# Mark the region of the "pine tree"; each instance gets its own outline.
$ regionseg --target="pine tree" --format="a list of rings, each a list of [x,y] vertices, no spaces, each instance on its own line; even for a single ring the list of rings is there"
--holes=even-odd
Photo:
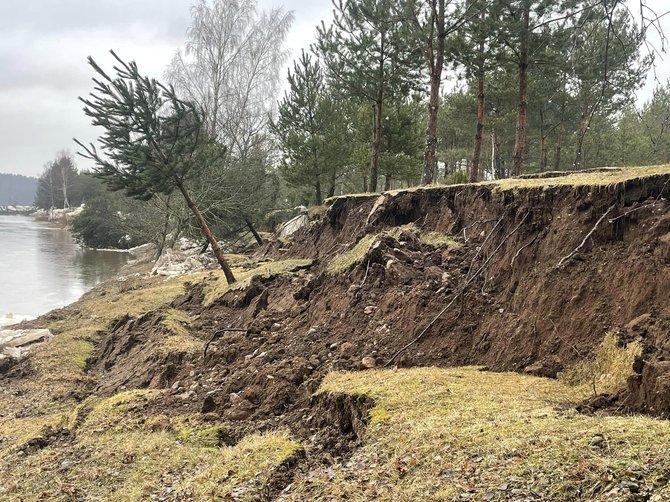
[[[111,190],[124,190],[127,195],[142,200],[148,200],[159,194],[170,195],[175,189],[179,191],[198,222],[203,235],[211,246],[229,284],[235,282],[234,275],[205,219],[186,188],[187,181],[198,169],[222,153],[222,148],[209,139],[204,129],[203,114],[194,104],[180,100],[173,89],[140,74],[136,62],[127,63],[111,52],[117,62],[115,78],[108,76],[92,58],[87,59],[97,75],[93,80],[96,86],[88,98],[79,98],[84,104],[84,111],[94,126],[100,126],[105,130],[99,140],[101,152],[91,143],[88,147],[75,138],[75,142],[84,150],[79,154],[95,162],[95,174],[103,180]]]
[[[279,104],[277,120],[271,122],[271,127],[285,156],[285,162],[281,169],[284,178],[291,184],[297,186],[311,186],[314,191],[314,198],[317,205],[322,204],[324,187],[327,183],[327,196],[333,196],[339,167],[346,165],[348,143],[340,138],[342,130],[337,127],[337,122],[342,120],[340,111],[326,89],[323,71],[319,63],[303,50],[301,57],[294,64],[293,71],[288,72],[289,89]]]
[[[407,25],[395,16],[394,0],[332,0],[335,7],[333,24],[327,28],[323,23],[317,30],[318,47],[326,65],[328,78],[343,92],[371,103],[373,107],[373,137],[370,150],[370,177],[368,189],[373,192],[377,190],[382,133],[383,111],[387,99],[398,99],[409,94],[410,89],[418,83],[418,66],[422,58],[408,42]]]

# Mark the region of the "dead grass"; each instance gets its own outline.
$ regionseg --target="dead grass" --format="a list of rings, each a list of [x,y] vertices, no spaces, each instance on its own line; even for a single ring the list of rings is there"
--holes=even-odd
[[[440,247],[445,246],[451,249],[457,249],[461,247],[461,244],[454,240],[451,236],[435,231],[431,231],[426,233],[421,233],[420,237],[420,241],[424,244],[429,245],[435,247]]]
[[[633,372],[634,359],[642,353],[642,348],[638,340],[619,348],[616,335],[608,332],[601,345],[592,359],[581,361],[562,373],[561,378],[566,384],[574,386],[584,386],[589,389],[595,394],[602,393],[610,393],[619,389]]]
[[[258,500],[263,486],[263,481],[271,475],[273,468],[295,452],[300,447],[283,434],[273,433],[248,437],[234,447],[212,448],[181,441],[171,432],[126,431],[93,436],[84,434],[66,449],[50,447],[9,463],[0,461],[0,500],[44,500],[68,501],[73,500],[131,501],[144,500]],[[237,497],[232,498],[233,489]]]
[[[327,273],[335,275],[336,274],[344,272],[363,259],[379,236],[379,234],[365,234],[352,249],[336,256],[331,260],[326,269]]]
[[[147,406],[160,395],[159,391],[135,390],[118,394],[109,398],[89,398],[69,414],[54,415],[37,418],[13,420],[0,425],[0,500],[128,500],[173,499],[188,500],[228,500],[235,489],[236,500],[257,500],[276,466],[301,448],[282,431],[248,436],[234,447],[218,447],[223,426],[204,426],[189,417],[153,416],[147,413]],[[72,441],[63,443],[58,442],[26,455],[16,455],[16,447],[40,436],[46,426],[70,428],[73,432]]]
[[[660,165],[656,166],[632,167],[616,169],[610,171],[600,172],[587,172],[570,174],[566,176],[559,176],[551,178],[541,178],[519,179],[512,178],[490,182],[496,185],[498,189],[505,190],[520,188],[526,188],[563,185],[584,186],[609,186],[635,179],[664,174],[670,174],[670,165]]]
[[[292,260],[271,261],[263,263],[256,267],[248,270],[232,269],[238,282],[228,285],[222,272],[218,271],[212,273],[211,276],[214,280],[210,281],[204,289],[204,298],[203,305],[209,306],[218,300],[227,293],[233,291],[241,291],[248,287],[253,277],[272,274],[278,274],[287,273],[299,268],[309,266],[313,260],[290,259]]]
[[[189,335],[170,335],[163,340],[157,352],[158,357],[163,360],[169,359],[171,357],[188,356],[192,356],[203,351],[204,349],[204,343],[200,340]]]
[[[203,350],[204,345],[201,340],[191,336],[188,328],[191,324],[192,320],[188,314],[182,311],[174,309],[170,309],[166,311],[161,323],[170,333],[163,340],[156,354],[163,360],[171,357],[184,355],[188,356],[193,355]]]
[[[560,186],[564,185],[605,187],[632,180],[658,175],[670,174],[670,164],[663,165],[613,168],[609,171],[595,172],[578,172],[566,175],[558,175],[554,177],[542,178],[510,178],[499,180],[479,182],[478,185],[490,185],[499,190],[507,190],[551,186]],[[427,186],[419,186],[402,189],[398,189],[381,193],[392,197],[404,193],[437,190],[442,190],[447,187],[452,188],[465,186],[469,184],[446,185],[442,184],[434,184]],[[380,193],[362,193],[358,194],[349,194],[331,198],[323,201],[328,205],[337,199],[348,198],[355,199],[364,198],[373,199],[379,197]]]
[[[585,396],[584,389],[568,386],[558,381],[509,373],[482,372],[477,368],[419,368],[407,370],[381,370],[352,373],[332,373],[325,379],[319,391],[369,395],[377,399],[363,445],[346,464],[314,473],[294,487],[290,500],[378,500],[382,501],[449,500],[542,500],[561,501],[584,500],[630,500],[630,493],[620,487],[621,483],[632,483],[642,491],[652,486],[657,497],[670,497],[667,474],[670,470],[670,422],[644,417],[587,416],[576,413],[571,407]]]

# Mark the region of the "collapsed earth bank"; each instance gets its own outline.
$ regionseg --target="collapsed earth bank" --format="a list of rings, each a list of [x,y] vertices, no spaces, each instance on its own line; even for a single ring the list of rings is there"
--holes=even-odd
[[[338,197],[311,213],[313,219],[289,240],[272,241],[249,258],[240,257],[234,265],[239,281],[229,287],[217,270],[182,278],[187,286],[165,300],[131,313],[100,306],[116,293],[128,298],[150,287],[137,277],[90,293],[79,303],[41,318],[31,326],[51,328],[56,334],[77,319],[79,323],[110,319],[95,326],[81,379],[50,398],[83,402],[90,396],[111,396],[134,389],[163,390],[142,405],[142,413],[154,416],[200,415],[206,421],[227,424],[219,439],[230,445],[251,434],[288,427],[296,436],[310,440],[310,455],[321,463],[345,453],[360,435],[371,400],[315,394],[324,375],[333,371],[388,367],[479,365],[494,371],[512,370],[551,378],[593,355],[609,332],[622,347],[635,342],[642,346],[625,386],[605,400],[623,409],[663,416],[670,415],[670,364],[667,360],[670,317],[670,168],[642,174],[621,171],[490,184],[433,187],[374,195]],[[9,387],[34,373],[30,358],[4,375]],[[273,493],[290,480],[266,488]]]

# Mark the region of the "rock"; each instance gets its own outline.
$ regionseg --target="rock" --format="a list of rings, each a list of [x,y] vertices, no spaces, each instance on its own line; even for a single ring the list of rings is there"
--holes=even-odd
[[[28,354],[33,346],[47,342],[53,339],[52,333],[47,329],[28,329],[20,330],[0,330],[0,373],[4,373],[17,362]]]
[[[180,275],[189,274],[205,269],[215,268],[216,264],[216,259],[210,254],[193,253],[191,250],[186,251],[166,249],[156,262],[150,274],[171,277]]]
[[[231,393],[230,398],[231,406],[240,409],[250,410],[254,408],[253,403],[236,393]]]
[[[279,237],[284,238],[291,236],[301,228],[305,226],[309,223],[309,219],[307,215],[303,214],[300,214],[282,225],[278,228]]]
[[[374,313],[377,308],[376,306],[366,306],[364,309],[364,313],[368,315],[370,315]]]
[[[201,407],[201,412],[202,414],[206,414],[212,412],[216,409],[217,405],[216,401],[215,400],[212,395],[207,395],[205,398]]]
[[[176,391],[180,386],[181,381],[180,383],[179,379],[172,384],[171,389]]]
[[[628,323],[625,327],[626,331],[628,332],[629,336],[636,337],[634,336],[641,337],[646,335],[649,325],[653,322],[653,318],[650,313],[645,313],[635,318]]]
[[[232,421],[239,421],[248,419],[251,415],[251,412],[248,410],[243,410],[229,409],[224,415],[225,418]]]
[[[367,369],[371,369],[376,367],[376,362],[375,358],[368,356],[364,357],[361,361],[361,365],[362,367]]]
[[[340,352],[342,356],[347,357],[348,357],[354,354],[356,350],[356,345],[351,342],[344,342],[340,347]]]
[[[601,434],[595,434],[591,439],[589,443],[589,446],[600,449],[605,447],[606,445],[606,441],[605,437]]]
[[[10,347],[14,348],[23,347],[34,344],[47,342],[53,338],[52,333],[47,329],[30,329],[22,330],[0,330],[0,351],[6,347]]]
[[[0,374],[4,373],[7,371],[15,364],[16,360],[4,354],[0,354]]]
[[[557,374],[563,369],[563,365],[556,357],[548,357],[525,367],[523,371],[528,374],[535,376],[550,378],[556,378]]]

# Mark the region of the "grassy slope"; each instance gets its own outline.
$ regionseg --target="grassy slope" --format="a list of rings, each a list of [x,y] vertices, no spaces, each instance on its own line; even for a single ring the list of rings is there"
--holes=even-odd
[[[569,387],[558,381],[508,373],[503,374],[483,372],[476,368],[419,368],[406,370],[380,370],[357,373],[335,373],[328,376],[319,391],[372,396],[377,400],[363,445],[346,465],[311,473],[308,479],[297,483],[288,498],[292,500],[392,500],[397,501],[436,500],[532,500],[539,496],[543,500],[627,500],[626,482],[642,491],[648,486],[656,489],[656,500],[665,500],[670,494],[667,477],[670,470],[670,422],[643,417],[586,416],[575,412],[573,406],[588,390],[584,387]]]
[[[299,450],[300,446],[281,431],[246,437],[234,447],[216,447],[216,431],[195,417],[182,417],[176,420],[142,413],[143,403],[155,396],[156,391],[130,391],[105,399],[92,397],[79,405],[71,394],[80,390],[90,379],[84,369],[98,337],[97,332],[124,315],[136,316],[164,307],[184,293],[186,283],[207,280],[215,284],[222,281],[215,271],[212,277],[209,272],[170,279],[127,278],[127,282],[112,283],[102,292],[94,292],[78,303],[55,315],[44,325],[58,335],[55,341],[35,348],[30,359],[31,372],[8,388],[0,388],[0,500],[142,500],[151,494],[168,493],[188,499],[203,500],[230,496],[234,489],[238,500],[254,500],[276,466]],[[182,351],[197,343],[184,332],[189,320],[185,313],[169,309],[164,322],[175,335],[167,338],[162,351]],[[238,275],[251,275],[284,268],[266,264],[258,270],[235,269]],[[29,446],[44,441],[51,442],[46,448],[40,449]],[[71,432],[61,437],[57,432],[64,428]]]

